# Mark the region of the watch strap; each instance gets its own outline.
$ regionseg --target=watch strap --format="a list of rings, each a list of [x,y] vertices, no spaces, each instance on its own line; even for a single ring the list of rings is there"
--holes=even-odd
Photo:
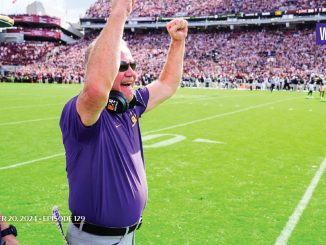
[[[9,227],[1,231],[1,237],[4,237],[8,235],[12,235],[17,236],[16,228],[12,225],[9,225]]]

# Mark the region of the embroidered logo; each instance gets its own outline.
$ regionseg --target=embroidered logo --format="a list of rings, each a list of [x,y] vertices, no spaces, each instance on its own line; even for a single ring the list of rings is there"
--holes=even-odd
[[[136,114],[133,114],[131,118],[132,123],[132,127],[134,127],[136,124],[138,120],[137,121],[137,117]]]

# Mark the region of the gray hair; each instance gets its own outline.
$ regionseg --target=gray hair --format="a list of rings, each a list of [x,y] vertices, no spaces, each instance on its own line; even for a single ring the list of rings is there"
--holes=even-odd
[[[83,65],[85,69],[86,68],[89,58],[90,54],[92,51],[96,43],[97,39],[97,38],[95,39],[91,42],[87,48],[85,54],[84,61]],[[121,40],[120,45],[122,47],[127,47],[128,49],[128,44],[125,40]]]

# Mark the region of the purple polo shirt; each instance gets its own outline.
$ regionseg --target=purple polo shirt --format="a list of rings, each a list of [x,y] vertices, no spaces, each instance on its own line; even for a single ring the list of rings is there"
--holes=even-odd
[[[76,104],[77,96],[71,99],[65,106],[62,112],[60,123],[64,145],[66,153],[66,168],[68,177],[69,189],[69,208],[73,215],[78,215],[85,216],[87,222],[101,226],[116,227],[123,227],[135,224],[139,219],[145,207],[148,193],[144,162],[143,150],[139,125],[139,119],[147,106],[149,95],[147,88],[143,88],[135,91],[137,102],[136,106],[124,113],[114,113],[103,110],[97,122],[93,125],[89,127],[85,127],[82,123],[76,109]]]

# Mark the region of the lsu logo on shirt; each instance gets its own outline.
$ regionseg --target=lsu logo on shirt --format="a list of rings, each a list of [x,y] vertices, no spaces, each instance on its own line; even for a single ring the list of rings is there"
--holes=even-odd
[[[136,125],[137,121],[138,121],[137,116],[136,114],[132,114],[131,119],[132,123],[132,127],[134,127]]]

